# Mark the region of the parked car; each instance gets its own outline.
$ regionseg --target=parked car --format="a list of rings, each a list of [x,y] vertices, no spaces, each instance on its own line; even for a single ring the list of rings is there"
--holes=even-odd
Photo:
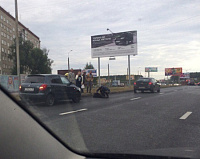
[[[135,83],[134,81],[134,93],[137,93],[137,89],[138,90],[142,92],[147,91],[145,90],[150,91],[152,92],[152,93],[156,91],[159,92],[160,92],[160,86],[157,81],[153,78],[142,78],[138,79]]]
[[[39,74],[41,75],[28,75],[24,82],[19,88],[20,90],[20,97],[22,101],[25,101],[30,100],[34,102],[45,102],[48,106],[54,105],[55,102],[61,100],[72,99],[75,103],[80,101],[81,97],[81,89],[76,86],[68,81],[68,80],[65,76],[61,75],[45,75]]]

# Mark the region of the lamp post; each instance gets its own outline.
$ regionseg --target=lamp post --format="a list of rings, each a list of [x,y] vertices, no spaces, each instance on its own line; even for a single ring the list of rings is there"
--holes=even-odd
[[[69,53],[74,50],[70,50],[68,53],[68,71],[70,69],[69,58]]]
[[[20,61],[19,56],[20,58],[19,53],[19,46],[18,31],[18,9],[17,0],[15,0],[15,32],[16,36],[15,34],[16,38],[16,51],[17,65],[17,73],[19,81],[19,86],[21,84],[20,73]]]

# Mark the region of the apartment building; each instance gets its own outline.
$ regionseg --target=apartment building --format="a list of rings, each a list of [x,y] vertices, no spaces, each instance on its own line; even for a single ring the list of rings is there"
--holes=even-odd
[[[10,53],[9,47],[14,43],[15,35],[16,35],[15,24],[15,18],[11,15],[5,10],[0,6],[0,75],[7,75],[11,74],[11,70],[13,66],[13,60],[9,59],[8,56]],[[19,22],[18,28],[19,36],[20,36],[25,40],[30,40],[34,45],[34,47],[40,48],[40,40],[38,36],[37,36],[21,23]]]

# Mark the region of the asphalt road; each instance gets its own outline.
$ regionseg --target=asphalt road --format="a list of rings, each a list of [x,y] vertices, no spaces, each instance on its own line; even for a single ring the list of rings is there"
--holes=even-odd
[[[128,92],[115,94],[111,94],[109,99],[100,99],[89,97],[83,97],[80,103],[74,103],[70,101],[63,102],[51,107],[40,105],[28,107],[32,111],[70,146],[78,150],[89,150],[90,152],[107,153],[132,153],[136,151],[159,149],[190,147],[200,147],[200,86],[181,86],[162,89],[160,93],[138,93]]]

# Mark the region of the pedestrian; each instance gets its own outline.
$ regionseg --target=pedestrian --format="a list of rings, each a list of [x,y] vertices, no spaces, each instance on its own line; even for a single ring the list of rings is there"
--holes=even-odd
[[[80,90],[83,83],[83,77],[81,76],[81,72],[79,70],[78,75],[77,73],[75,80],[76,78],[76,86],[80,88]]]
[[[89,93],[91,93],[92,86],[93,82],[93,78],[92,71],[91,71],[87,74],[86,78],[87,84],[87,92],[88,94],[88,90],[89,88]]]
[[[96,93],[98,93],[99,90],[100,92],[101,98],[109,98],[110,89],[105,86],[101,85],[103,86],[101,86],[97,89]]]
[[[71,70],[68,74],[68,78],[69,82],[74,83],[72,84],[76,84],[75,77],[75,75],[73,71],[73,68],[71,68]]]
[[[68,73],[65,73],[65,76],[68,80]]]
[[[84,92],[83,88],[84,89],[85,88],[86,80],[86,72],[84,71],[82,75],[83,79],[83,83],[81,87],[81,90],[83,94]]]

